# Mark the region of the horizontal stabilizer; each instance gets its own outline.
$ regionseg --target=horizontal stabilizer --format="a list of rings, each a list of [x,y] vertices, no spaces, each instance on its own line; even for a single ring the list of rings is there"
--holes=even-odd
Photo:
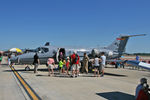
[[[120,37],[131,37],[142,36],[146,36],[146,34],[139,34],[135,35],[124,35]]]
[[[125,62],[128,64],[132,64],[131,65],[139,67],[150,70],[150,64],[138,61],[133,60],[129,60]]]

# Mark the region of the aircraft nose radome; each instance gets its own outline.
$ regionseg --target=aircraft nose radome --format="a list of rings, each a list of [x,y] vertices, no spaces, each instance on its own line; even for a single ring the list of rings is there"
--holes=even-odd
[[[17,57],[13,57],[9,59],[11,60],[10,61],[13,63],[17,62]]]

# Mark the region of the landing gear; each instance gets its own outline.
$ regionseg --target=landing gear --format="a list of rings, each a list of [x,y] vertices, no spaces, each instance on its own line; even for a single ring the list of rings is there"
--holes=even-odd
[[[29,65],[28,67],[27,65],[25,68],[25,71],[29,71],[30,69]]]

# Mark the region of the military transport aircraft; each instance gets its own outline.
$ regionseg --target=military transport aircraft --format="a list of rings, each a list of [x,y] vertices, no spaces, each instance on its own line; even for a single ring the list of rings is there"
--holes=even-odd
[[[65,58],[71,55],[75,50],[77,53],[81,58],[82,59],[84,53],[88,53],[86,54],[91,58],[95,57],[97,54],[98,56],[102,53],[100,52],[104,52],[107,58],[107,61],[109,61],[119,58],[124,54],[126,45],[128,41],[129,37],[141,36],[145,36],[147,34],[140,34],[138,35],[121,35],[117,38],[115,40],[113,43],[106,47],[99,48],[95,48],[91,49],[92,48],[87,49],[83,48],[84,49],[79,48],[81,49],[68,48],[60,47],[55,47],[48,44],[50,43],[46,43],[45,46],[39,47],[38,48],[33,50],[34,49],[30,50],[33,52],[28,52],[21,55],[19,55],[15,57],[11,58],[11,62],[13,63],[22,64],[32,65],[33,63],[33,58],[36,52],[38,55],[40,60],[40,64],[44,64],[46,65],[48,57],[49,58],[54,58],[56,62],[59,62],[60,54],[63,54],[64,58]],[[29,67],[24,68],[27,69],[29,69]]]

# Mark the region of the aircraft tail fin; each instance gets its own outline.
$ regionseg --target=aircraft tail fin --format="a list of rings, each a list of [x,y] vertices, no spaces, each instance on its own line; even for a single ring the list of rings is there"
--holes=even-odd
[[[106,48],[113,51],[114,52],[119,54],[120,57],[125,51],[125,48],[128,41],[129,37],[141,36],[145,36],[147,34],[140,34],[138,35],[121,35],[117,38],[116,39],[114,42],[107,47]]]

